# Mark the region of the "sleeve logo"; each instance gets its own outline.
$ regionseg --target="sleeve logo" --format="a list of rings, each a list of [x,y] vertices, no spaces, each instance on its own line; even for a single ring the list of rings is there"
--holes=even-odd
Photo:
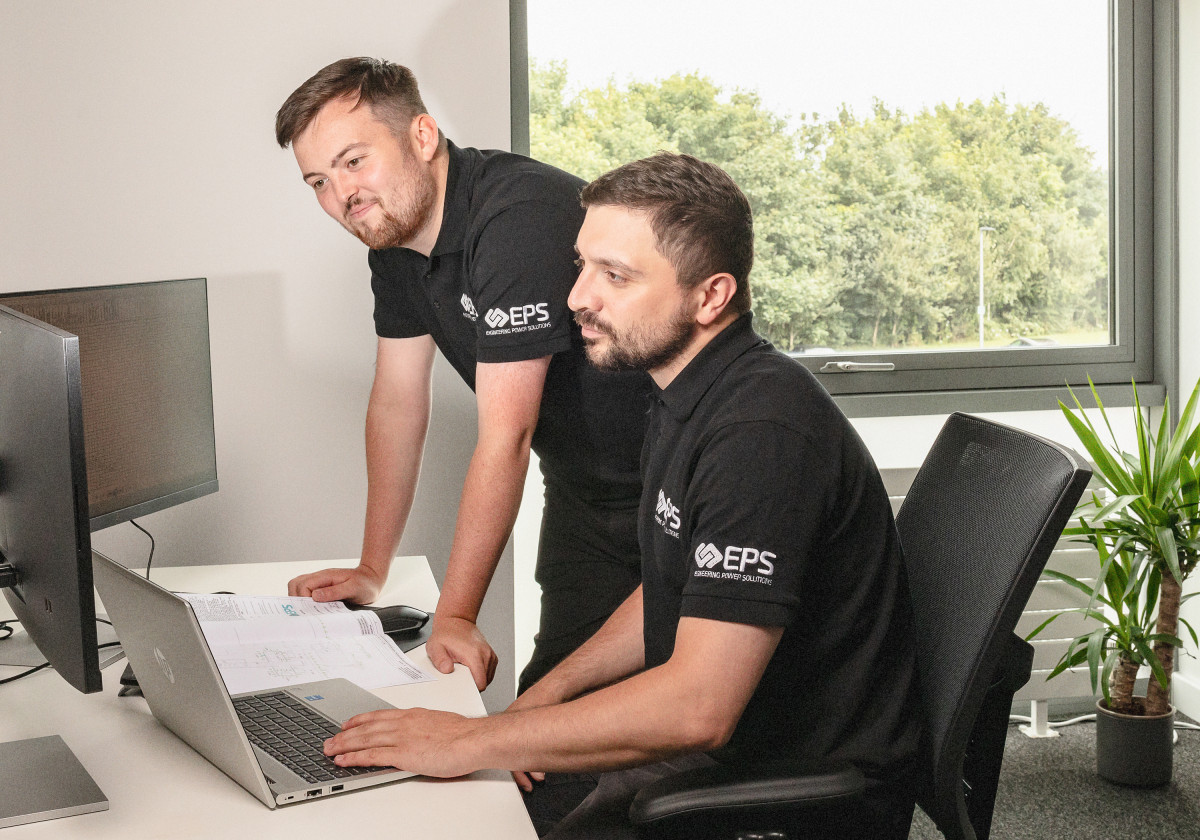
[[[550,316],[547,303],[542,303],[518,305],[505,309],[494,307],[488,310],[484,316],[484,321],[491,329],[487,335],[525,332],[550,326]]]
[[[714,544],[702,543],[697,548],[695,554],[695,560],[698,567],[710,569],[722,561],[723,557],[723,553]]]
[[[693,572],[693,576],[771,585],[773,580],[775,553],[751,547],[728,546],[723,550],[714,544],[701,542],[696,548],[694,558],[697,568]]]

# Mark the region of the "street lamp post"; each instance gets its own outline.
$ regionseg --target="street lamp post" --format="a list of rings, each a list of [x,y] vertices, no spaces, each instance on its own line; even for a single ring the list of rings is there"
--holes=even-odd
[[[979,328],[979,347],[984,348],[984,330],[985,308],[984,281],[984,231],[995,231],[995,227],[981,226],[979,229],[979,296],[977,309]]]

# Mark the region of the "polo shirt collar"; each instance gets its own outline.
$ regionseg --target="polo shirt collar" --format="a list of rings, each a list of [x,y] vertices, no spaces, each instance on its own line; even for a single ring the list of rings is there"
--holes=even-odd
[[[715,336],[688,364],[665,389],[659,390],[659,399],[675,419],[681,423],[687,420],[705,394],[720,375],[738,358],[749,350],[767,342],[752,329],[752,313],[746,312]]]
[[[464,250],[465,245],[470,186],[475,162],[469,153],[459,148],[447,138],[448,168],[441,227],[430,257]]]

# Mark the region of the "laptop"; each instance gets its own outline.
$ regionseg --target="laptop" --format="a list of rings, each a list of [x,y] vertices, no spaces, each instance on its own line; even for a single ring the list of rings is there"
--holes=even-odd
[[[334,679],[230,696],[192,608],[185,600],[93,550],[94,582],[151,710],[158,721],[270,808],[396,781],[416,774],[391,768],[340,768],[320,753],[320,743],[355,714],[394,707],[346,679]],[[315,747],[292,742],[292,735],[269,731],[268,725],[293,719],[318,730],[309,739]],[[255,708],[265,711],[265,723],[253,720]]]

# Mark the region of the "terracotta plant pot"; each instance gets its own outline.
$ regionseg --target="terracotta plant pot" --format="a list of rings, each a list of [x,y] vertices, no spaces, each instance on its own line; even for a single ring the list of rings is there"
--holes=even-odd
[[[1173,768],[1173,738],[1174,708],[1164,715],[1152,716],[1123,714],[1111,711],[1102,699],[1097,701],[1096,742],[1097,772],[1101,777],[1118,784],[1141,787],[1159,787],[1171,782]]]

